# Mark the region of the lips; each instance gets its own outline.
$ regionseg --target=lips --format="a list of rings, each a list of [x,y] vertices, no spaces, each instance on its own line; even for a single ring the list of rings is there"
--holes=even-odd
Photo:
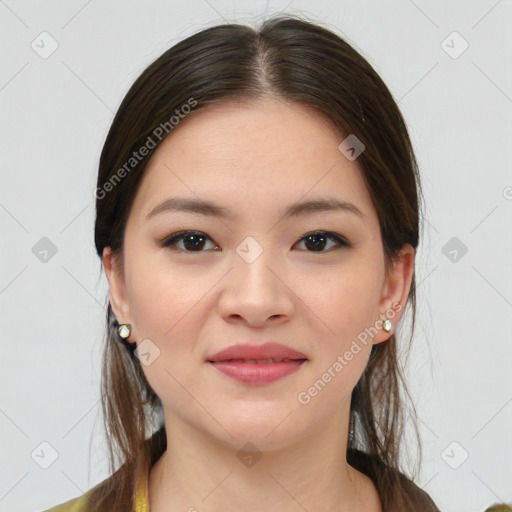
[[[206,362],[223,374],[244,384],[263,385],[271,383],[294,373],[308,360],[304,354],[298,351],[277,343],[266,343],[262,345],[237,345],[227,348],[208,357]]]
[[[228,361],[235,362],[243,362],[249,364],[267,364],[276,363],[284,361],[288,361],[307,360],[306,355],[296,350],[281,344],[271,342],[260,345],[251,345],[245,344],[230,346],[206,358],[208,362],[224,362]]]

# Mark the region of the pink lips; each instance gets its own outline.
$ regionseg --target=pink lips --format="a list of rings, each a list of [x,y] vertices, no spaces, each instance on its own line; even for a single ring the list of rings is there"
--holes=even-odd
[[[215,368],[228,376],[245,383],[258,384],[266,384],[284,377],[298,370],[307,359],[303,353],[280,344],[274,343],[266,343],[262,345],[235,345],[227,348],[208,357],[207,361]]]

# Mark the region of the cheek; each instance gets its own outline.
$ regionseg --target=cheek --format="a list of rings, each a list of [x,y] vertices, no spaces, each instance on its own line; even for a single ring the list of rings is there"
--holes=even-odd
[[[205,285],[195,274],[189,272],[183,273],[177,266],[173,266],[160,255],[155,256],[155,252],[134,249],[131,253],[131,257],[127,264],[127,288],[129,295],[130,309],[138,337],[154,339],[157,344],[173,344],[173,340],[183,339],[185,325],[188,333],[191,327],[185,320],[204,295]]]
[[[151,364],[141,366],[148,381],[157,394],[165,401],[165,396],[169,395],[177,406],[181,401],[185,407],[190,396],[183,392],[178,382],[184,382],[197,365],[197,354],[195,350],[195,342],[198,338],[198,333],[204,319],[197,316],[202,314],[201,306],[207,284],[214,278],[200,279],[196,273],[184,272],[155,256],[151,251],[131,248],[130,259],[126,261],[127,291],[129,296],[130,310],[134,325],[134,336],[138,343],[149,339],[152,344],[145,342],[150,354]]]
[[[194,399],[184,389],[190,388],[190,378],[197,369],[197,354],[194,350],[194,342],[197,338],[200,321],[197,317],[197,308],[204,291],[188,286],[190,280],[175,271],[154,265],[138,265],[138,272],[132,272],[130,307],[135,328],[135,339],[139,342],[150,339],[151,343],[145,342],[150,354],[151,364],[144,364],[141,357],[141,367],[151,387],[160,398],[167,408],[182,416],[187,409],[195,410]]]
[[[343,267],[339,272],[331,272],[322,276],[311,277],[311,279],[301,279],[297,294],[314,314],[311,318],[315,317],[319,330],[319,334],[323,334],[325,339],[330,339],[333,344],[342,348],[343,342],[348,340],[375,322],[380,297],[381,285],[378,267],[362,264]]]
[[[337,407],[349,396],[367,365],[372,346],[372,335],[366,330],[373,326],[378,316],[378,305],[380,297],[381,283],[380,267],[369,261],[365,261],[361,258],[356,258],[337,272],[316,281],[301,282],[301,293],[305,303],[316,314],[310,316],[309,325],[315,324],[317,333],[315,337],[317,346],[313,368],[313,378],[310,385],[322,390],[310,405],[320,414],[323,407]]]

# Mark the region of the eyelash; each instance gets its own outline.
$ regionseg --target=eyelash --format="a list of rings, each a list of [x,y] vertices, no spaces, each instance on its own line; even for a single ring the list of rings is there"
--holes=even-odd
[[[204,238],[213,242],[213,241],[209,236],[202,232],[198,231],[189,230],[175,233],[170,235],[160,242],[159,246],[163,248],[170,248],[178,242],[182,240],[187,236],[196,236]],[[351,248],[352,246],[348,241],[336,233],[325,231],[314,231],[306,234],[297,241],[302,242],[311,236],[322,235],[328,239],[334,241],[339,245],[333,248],[338,249],[342,247]],[[205,252],[204,250],[192,251],[177,249],[172,252],[198,253]],[[326,251],[304,251],[314,254],[319,254],[331,252],[332,248]]]

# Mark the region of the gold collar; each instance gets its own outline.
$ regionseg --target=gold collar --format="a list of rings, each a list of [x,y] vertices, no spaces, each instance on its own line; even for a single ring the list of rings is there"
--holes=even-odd
[[[139,461],[137,474],[136,485],[134,500],[134,512],[149,512],[149,501],[148,497],[149,477],[149,469],[147,465],[143,456],[141,456]]]

